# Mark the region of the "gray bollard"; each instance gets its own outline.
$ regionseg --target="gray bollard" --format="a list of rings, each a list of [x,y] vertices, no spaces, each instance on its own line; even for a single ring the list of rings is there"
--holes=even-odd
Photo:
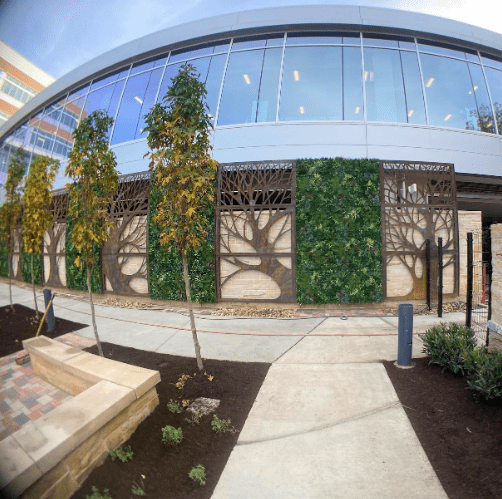
[[[398,350],[397,367],[412,367],[411,358],[412,358],[413,326],[413,304],[400,304],[398,308]]]
[[[48,328],[48,332],[51,332],[55,330],[56,326],[55,318],[53,309],[53,305],[51,302],[51,304],[48,311],[46,316],[46,320]],[[44,311],[49,303],[50,299],[51,301],[52,294],[50,289],[43,289],[45,307]]]

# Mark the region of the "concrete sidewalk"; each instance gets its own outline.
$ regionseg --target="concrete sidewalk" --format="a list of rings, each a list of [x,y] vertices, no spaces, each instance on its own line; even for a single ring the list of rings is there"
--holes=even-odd
[[[397,356],[397,317],[308,318],[302,319],[209,318],[205,316],[195,318],[203,357],[225,360],[268,362],[272,365],[216,488],[212,498],[376,498],[447,498],[414,432],[380,360],[395,360]],[[194,357],[188,317],[180,313],[157,310],[133,310],[96,305],[98,330],[102,341],[152,351]],[[54,303],[55,313],[59,317],[91,325],[89,303],[59,296]],[[452,313],[440,320],[432,315],[414,317],[414,332],[420,332],[442,321],[464,321],[463,313]],[[33,298],[30,290],[13,287],[14,302],[33,308]],[[0,305],[8,304],[8,286],[0,282]],[[421,356],[421,340],[414,335],[413,356]],[[90,325],[77,333],[93,339],[93,329]]]

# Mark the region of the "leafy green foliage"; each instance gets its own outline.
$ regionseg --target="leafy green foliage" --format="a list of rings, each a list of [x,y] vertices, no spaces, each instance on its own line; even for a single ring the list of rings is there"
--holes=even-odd
[[[211,422],[211,426],[213,430],[217,433],[235,432],[235,428],[231,425],[231,421],[230,419],[224,420],[226,419],[221,419],[215,414],[213,415],[213,419]]]
[[[8,246],[6,241],[0,241],[0,276],[3,277],[8,277]]]
[[[206,475],[204,465],[203,467],[200,463],[190,470],[189,474],[188,474],[191,479],[196,482],[198,481],[200,486],[202,486],[206,484]]]
[[[145,496],[146,494],[142,487],[135,485],[136,486],[132,486],[131,491],[133,495],[140,496]]]
[[[72,179],[73,183],[67,185],[74,202],[68,203],[68,215],[73,219],[72,242],[79,254],[73,263],[80,268],[84,263],[91,268],[96,262],[94,243],[101,247],[105,243],[108,237],[108,230],[113,225],[107,220],[107,207],[112,197],[118,189],[118,173],[116,169],[117,162],[114,153],[109,149],[107,136],[108,130],[114,121],[103,111],[94,111],[80,123],[73,133],[75,139],[73,148],[70,152],[65,174]]]
[[[131,448],[132,447],[128,447],[122,448],[121,446],[114,450],[111,450],[108,452],[111,457],[113,462],[114,460],[118,458],[123,463],[133,459],[134,453]]]
[[[200,422],[200,417],[201,417],[199,413],[194,413],[191,419],[187,418],[185,418],[185,421],[190,424],[193,425],[197,424],[197,426]]]
[[[22,250],[22,264],[22,276],[24,282],[31,283],[31,255]],[[42,263],[41,256],[37,255],[33,257],[34,277],[34,285],[42,285]]]
[[[502,351],[494,350],[489,354],[482,348],[474,348],[476,349],[464,351],[462,355],[465,370],[467,374],[467,384],[469,389],[473,390],[480,396],[487,400],[499,397],[502,397]]]
[[[299,160],[297,164],[296,212],[297,298],[299,303],[365,303],[381,301],[382,296],[379,161],[364,159],[324,158]]]
[[[476,342],[474,333],[471,329],[464,326],[453,323],[441,323],[440,325],[432,327],[424,333],[421,337],[424,343],[423,351],[429,355],[432,363],[439,365],[455,374],[458,373],[464,374],[464,360],[467,352],[471,351],[476,347]]]
[[[181,413],[182,411],[182,410],[179,404],[171,399],[170,400],[167,404],[167,406],[168,410],[172,413]]]
[[[178,252],[169,250],[160,244],[161,229],[153,220],[158,202],[161,197],[159,191],[155,186],[155,182],[152,182],[149,215],[148,235],[149,239],[148,254],[149,270],[148,274],[149,284],[149,293],[152,299],[186,301],[185,284],[183,278],[182,261],[181,256]],[[207,208],[204,215],[207,221],[207,238],[196,251],[192,250],[187,250],[187,258],[190,277],[190,290],[192,299],[199,303],[212,303],[216,302],[214,259],[214,206]],[[216,185],[213,181],[213,191]]]
[[[181,428],[175,428],[172,426],[168,425],[161,429],[162,433],[162,440],[164,444],[175,445],[179,444],[183,438],[183,433]]]
[[[66,222],[65,254],[66,272],[66,286],[70,289],[85,291],[87,288],[86,280],[87,268],[85,261],[83,262],[81,267],[76,266],[74,263],[79,254],[73,243],[73,231],[75,224],[74,219],[68,214]],[[101,271],[100,252],[98,244],[94,242],[93,249],[94,254],[93,257],[95,262],[92,268],[91,281],[91,289],[93,293],[102,293],[101,278]],[[80,203],[78,196],[69,196],[69,205],[73,203]]]
[[[90,495],[86,494],[85,499],[112,499],[112,497],[109,493],[109,489],[106,488],[104,489],[102,495],[99,490],[96,486],[92,486],[92,494]]]

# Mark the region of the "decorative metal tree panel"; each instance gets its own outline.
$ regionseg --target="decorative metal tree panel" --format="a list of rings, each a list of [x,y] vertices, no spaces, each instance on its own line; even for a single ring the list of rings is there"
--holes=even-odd
[[[217,183],[216,236],[215,250],[216,264],[217,299],[229,300],[261,300],[287,302],[294,302],[296,298],[294,238],[295,218],[295,161],[271,161],[267,162],[234,163],[219,166]]]
[[[60,287],[66,286],[65,259],[65,243],[66,221],[68,202],[68,193],[63,190],[55,191],[52,199],[51,210],[53,218],[51,228],[45,232],[43,240],[43,281],[47,286]]]
[[[102,266],[103,290],[120,294],[148,295],[147,270],[147,227],[148,209],[151,181],[150,172],[136,173],[119,177],[119,189],[112,202],[109,211],[109,218],[113,222],[113,226],[109,233],[109,238],[103,247],[101,252]]]
[[[426,240],[430,239],[431,249],[431,290],[432,300],[437,294],[437,241],[439,236],[443,238],[444,294],[458,294],[459,280],[458,217],[454,168],[452,164],[393,161],[380,161],[382,233],[383,289],[385,297],[398,297],[406,299],[424,299],[426,292]]]
[[[22,245],[22,228],[19,224],[11,233],[12,241],[12,256],[10,264],[11,264],[11,274],[12,278],[18,280],[23,281],[22,266],[22,255],[21,251]]]

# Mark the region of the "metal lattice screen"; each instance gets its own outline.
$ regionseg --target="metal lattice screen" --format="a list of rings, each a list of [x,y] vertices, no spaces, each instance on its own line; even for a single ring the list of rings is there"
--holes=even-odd
[[[119,188],[109,208],[109,219],[113,222],[113,226],[109,232],[109,238],[103,247],[101,251],[103,290],[119,294],[148,295],[147,274],[147,237],[148,211],[151,182],[151,176],[149,172],[136,173],[119,177]]]
[[[233,163],[219,166],[217,184],[216,227],[216,241],[215,245],[217,298],[228,300],[261,300],[287,302],[292,302],[296,300],[294,235],[295,219],[295,176],[296,166],[294,161],[272,161],[266,162]]]
[[[458,215],[454,169],[453,164],[394,161],[380,161],[382,233],[383,292],[384,298],[395,297],[410,299],[424,299],[426,290],[426,274],[425,270],[426,240],[429,239],[431,244],[431,292],[432,300],[437,299],[437,246],[438,236],[443,238],[443,271],[445,283],[444,295],[457,295],[459,287]]]

